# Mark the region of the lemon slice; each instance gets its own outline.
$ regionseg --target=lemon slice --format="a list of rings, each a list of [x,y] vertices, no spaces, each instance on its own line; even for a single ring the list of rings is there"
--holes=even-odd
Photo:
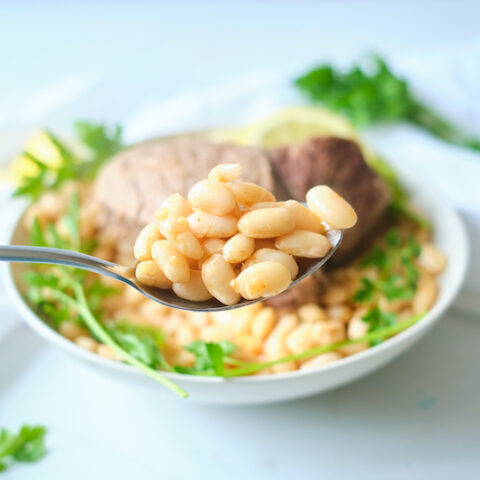
[[[290,107],[278,111],[270,117],[250,127],[251,131],[251,144],[262,146],[266,148],[275,148],[295,144],[300,144],[312,137],[320,135],[333,135],[344,138],[357,138],[356,131],[346,119],[325,109],[316,107]]]
[[[234,143],[246,145],[255,145],[267,148],[273,148],[302,143],[312,137],[320,135],[333,135],[344,138],[358,139],[358,134],[351,124],[343,117],[323,108],[306,106],[298,106],[281,109],[271,116],[257,123],[241,128],[219,129],[214,132],[212,138],[218,141],[230,141]]]
[[[32,134],[27,140],[25,144],[24,150],[39,159],[47,165],[56,168],[60,166],[62,161],[61,156],[58,149],[45,132],[40,130]],[[25,155],[21,154],[13,159],[9,170],[10,176],[13,180],[18,182],[23,178],[36,175],[38,172],[38,166]]]
[[[368,163],[375,163],[379,156],[364,142],[359,133],[347,119],[325,108],[314,106],[294,106],[281,109],[269,117],[256,123],[244,127],[216,129],[211,133],[210,137],[213,141],[224,142],[230,142],[241,145],[252,145],[267,148],[276,148],[289,145],[300,144],[315,136],[329,135],[352,140],[357,143]]]

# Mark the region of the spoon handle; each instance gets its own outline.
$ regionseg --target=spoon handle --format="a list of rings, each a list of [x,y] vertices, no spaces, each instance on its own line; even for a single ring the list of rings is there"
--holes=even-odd
[[[74,267],[86,270],[119,279],[121,276],[120,271],[121,267],[113,263],[88,255],[73,251],[53,248],[25,246],[11,246],[0,246],[0,261],[4,261],[18,263],[29,263],[52,264]]]

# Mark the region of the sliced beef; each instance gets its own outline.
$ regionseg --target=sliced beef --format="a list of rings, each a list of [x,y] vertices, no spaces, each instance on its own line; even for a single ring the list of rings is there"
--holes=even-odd
[[[282,183],[291,196],[301,201],[305,201],[305,195],[310,188],[317,185],[324,184],[329,186],[351,203],[358,215],[358,223],[353,229],[346,231],[343,241],[339,249],[332,259],[332,263],[341,263],[349,258],[375,230],[376,226],[382,218],[390,199],[390,192],[383,180],[367,165],[357,144],[352,141],[335,137],[316,137],[300,145],[289,146],[273,150],[271,156],[276,176]]]
[[[306,303],[317,302],[321,292],[321,284],[312,276],[306,278],[299,283],[280,294],[270,298],[265,301],[266,304],[284,311],[297,308]]]
[[[107,230],[110,238],[130,248],[140,229],[154,218],[154,213],[168,195],[179,192],[185,195],[194,183],[207,177],[209,171],[218,163],[239,163],[243,166],[242,179],[249,182],[257,183],[270,190],[275,188],[270,160],[267,153],[257,148],[212,143],[197,136],[184,136],[169,140],[157,140],[141,143],[119,153],[103,168],[98,177],[94,188],[92,201],[100,213],[99,226],[103,231]],[[282,191],[277,190],[277,194],[284,195]]]

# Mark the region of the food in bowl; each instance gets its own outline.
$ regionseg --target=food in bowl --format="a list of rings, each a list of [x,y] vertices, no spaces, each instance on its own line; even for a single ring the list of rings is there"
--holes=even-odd
[[[278,201],[302,197],[316,184],[327,184],[348,200],[358,214],[358,224],[349,231],[331,267],[283,293],[265,301],[230,312],[194,313],[168,309],[111,280],[99,280],[92,275],[73,271],[65,282],[65,269],[53,267],[32,268],[28,274],[29,298],[51,326],[80,346],[110,359],[139,363],[151,370],[174,371],[187,374],[231,377],[250,374],[265,374],[317,368],[372,347],[413,324],[434,304],[437,292],[437,277],[446,265],[445,257],[431,242],[431,232],[405,204],[400,205],[399,185],[392,188],[392,177],[379,174],[366,163],[362,151],[355,141],[334,137],[315,137],[297,145],[288,145],[266,150],[257,146],[241,146],[212,142],[207,136],[189,136],[152,141],[120,151],[104,165],[95,180],[58,181],[58,188],[43,190],[24,217],[35,244],[81,249],[106,259],[126,264],[131,263],[134,238],[168,196],[180,191],[186,194],[189,188],[219,163],[240,163],[249,181],[275,192]],[[212,237],[203,245],[212,255],[224,250],[224,243]],[[256,255],[261,256],[275,245],[268,239],[259,239]],[[92,327],[92,316],[106,333]],[[58,178],[58,170],[48,170],[55,182]]]
[[[309,209],[293,199],[278,203],[271,192],[256,184],[238,181],[242,171],[240,164],[219,164],[209,172],[208,179],[197,182],[188,191],[188,201],[179,193],[172,194],[163,201],[162,206],[155,214],[156,222],[147,224],[141,231],[134,244],[134,254],[137,261],[135,276],[141,283],[161,289],[172,289],[178,297],[195,302],[202,302],[214,297],[225,305],[235,305],[243,298],[249,300],[274,296],[286,290],[298,274],[298,259],[317,259],[325,257],[332,248],[329,238],[323,234],[330,226],[343,229],[353,227],[357,219],[354,209],[328,186],[317,186],[309,190],[306,196]],[[270,248],[257,248],[257,240],[271,240]],[[213,252],[211,240],[216,240]]]

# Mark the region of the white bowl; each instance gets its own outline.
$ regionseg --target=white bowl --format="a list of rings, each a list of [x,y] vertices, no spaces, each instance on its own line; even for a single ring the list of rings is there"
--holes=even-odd
[[[315,370],[290,372],[279,374],[227,379],[193,376],[170,373],[165,374],[188,392],[190,396],[189,401],[212,404],[241,405],[276,402],[299,398],[327,391],[355,380],[381,367],[415,343],[439,320],[442,314],[453,301],[459,290],[465,275],[468,259],[468,246],[465,228],[458,214],[444,203],[441,197],[425,188],[423,183],[401,174],[402,181],[410,191],[412,201],[422,209],[434,224],[434,241],[448,258],[448,266],[439,279],[440,287],[438,298],[433,308],[416,324],[392,338],[370,349]],[[22,293],[24,289],[21,272],[23,265],[13,264],[5,268],[5,284],[12,300],[21,315],[31,327],[47,340],[75,356],[88,361],[96,368],[103,371],[105,375],[116,375],[120,381],[127,383],[134,388],[140,384],[158,387],[158,393],[172,396],[173,394],[140,373],[128,365],[106,359],[79,347],[59,334],[45,323],[35,312],[26,301]],[[19,220],[11,237],[11,243],[21,243],[26,236]]]

